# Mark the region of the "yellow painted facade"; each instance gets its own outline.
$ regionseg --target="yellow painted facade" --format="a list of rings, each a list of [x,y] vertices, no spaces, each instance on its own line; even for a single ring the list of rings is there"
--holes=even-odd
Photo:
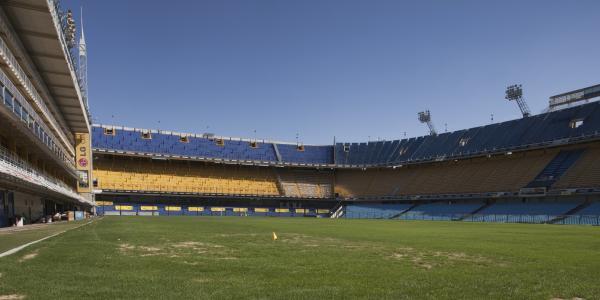
[[[91,144],[90,135],[86,133],[76,133],[76,166],[79,177],[79,181],[77,187],[77,191],[80,193],[91,193],[92,189],[92,177],[93,179],[92,167]]]
[[[126,211],[131,211],[133,210],[133,206],[125,205],[116,205],[115,208],[115,210]]]
[[[158,209],[158,207],[156,206],[140,206],[140,210],[143,211],[157,211]]]

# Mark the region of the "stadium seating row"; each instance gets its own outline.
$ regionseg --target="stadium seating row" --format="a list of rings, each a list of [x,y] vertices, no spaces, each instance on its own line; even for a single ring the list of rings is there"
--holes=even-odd
[[[300,151],[297,145],[283,144],[273,144],[278,150],[281,156],[281,162],[304,164],[333,164],[333,148],[329,146],[302,146]]]
[[[589,147],[586,151],[582,153],[580,158],[566,171],[559,181],[554,184],[553,187],[562,189],[573,188],[587,188],[600,186],[600,147]]]
[[[500,200],[490,204],[479,201],[418,203],[384,204],[350,204],[346,206],[343,218],[392,218],[404,220],[459,220],[477,222],[539,223],[582,224],[596,225],[600,217],[600,202],[585,202],[581,200],[530,200],[526,201],[514,200]]]
[[[410,209],[414,205],[410,204],[353,204],[345,206],[345,211],[343,216],[347,218],[377,218],[388,219],[397,216],[406,211]]]
[[[413,161],[428,160],[457,156],[467,156],[485,152],[492,152],[504,149],[516,149],[535,144],[548,143],[569,138],[577,138],[585,136],[596,136],[600,131],[600,102],[594,102],[588,104],[520,119],[436,135],[399,140],[362,143],[336,143],[335,148],[336,165],[365,165],[390,164],[395,165]]]
[[[473,212],[484,205],[482,202],[470,202],[449,204],[444,202],[435,202],[433,203],[428,203],[419,205],[413,208],[409,211],[399,216],[400,219],[421,219],[425,216],[429,216],[431,220],[452,220],[457,218],[457,216],[462,216]]]
[[[516,192],[534,179],[552,159],[557,154],[556,150],[544,151],[540,150],[495,157],[487,157],[465,160],[416,165],[393,169],[341,170],[336,170],[335,187],[336,193],[343,197],[357,197],[411,195],[498,192]]]
[[[97,181],[97,188],[104,190],[116,190],[179,193],[241,195],[280,196],[306,198],[332,198],[332,182],[333,178],[330,172],[320,172],[316,170],[293,170],[285,169],[277,170],[267,167],[257,167],[213,164],[189,161],[163,160],[106,155],[97,157],[94,163],[94,174]]]
[[[553,188],[580,186],[591,187],[600,185],[600,147],[587,148],[538,150],[512,154],[406,166],[395,168],[357,170],[353,169],[339,169],[334,172],[309,169],[279,168],[213,164],[189,161],[163,160],[107,155],[101,156],[95,162],[95,174],[100,190],[123,190],[184,193],[275,196],[301,198],[332,198],[335,193],[344,198],[453,194],[502,192],[519,192],[520,188],[542,183],[546,184],[545,179],[552,178]],[[562,162],[568,161],[568,167],[562,163],[556,164],[557,159]],[[573,153],[577,154],[575,159],[569,159]],[[556,173],[559,168],[564,177]]]
[[[527,185],[528,188],[544,187],[548,188],[554,184],[579,158],[584,151],[580,149],[561,151],[552,159],[534,180]]]
[[[310,170],[301,170],[281,169],[277,171],[278,180],[281,182],[283,192],[287,197],[310,198],[331,198],[333,194],[333,177],[331,172],[321,172]]]
[[[586,138],[600,134],[600,102],[594,102],[579,106],[520,119],[431,136],[419,137],[399,140],[362,143],[337,143],[333,146],[302,146],[279,143],[212,138],[194,135],[184,135],[158,131],[149,131],[94,125],[93,130],[93,148],[100,149],[144,153],[148,153],[241,161],[306,164],[333,164],[345,166],[380,165],[397,165],[411,162],[437,160],[450,157],[467,157],[477,154],[516,149],[523,149],[533,145],[547,145],[571,138]]]
[[[218,165],[191,166],[190,162],[178,161],[153,161],[141,159],[100,159],[95,162],[95,175],[97,179],[99,188],[105,190],[121,190],[192,193],[207,194],[252,195],[265,195],[272,196],[279,195],[275,177],[270,171],[258,168],[251,170],[247,167],[230,166],[226,169]]]
[[[600,216],[600,202],[594,202],[584,207],[575,214],[560,220],[556,223],[563,224],[581,224],[600,225],[600,220],[592,216]]]
[[[212,138],[196,136],[128,129],[115,128],[108,131],[99,126],[93,126],[93,147],[97,149],[106,149],[142,153],[149,153],[218,159],[224,159],[240,161],[281,162],[304,164],[331,164],[333,159],[331,146],[302,146],[286,144],[278,144],[267,142]]]

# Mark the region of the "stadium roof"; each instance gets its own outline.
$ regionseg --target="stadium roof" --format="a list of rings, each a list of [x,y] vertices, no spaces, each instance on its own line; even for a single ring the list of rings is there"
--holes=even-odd
[[[67,47],[65,37],[62,31],[58,11],[56,5],[57,1],[51,0],[2,0],[2,6],[14,29],[18,34],[23,46],[30,56],[55,102],[57,107],[53,110],[53,114],[60,114],[72,132],[89,132],[90,128],[86,110],[77,78],[74,63]],[[55,106],[46,103],[50,108]]]

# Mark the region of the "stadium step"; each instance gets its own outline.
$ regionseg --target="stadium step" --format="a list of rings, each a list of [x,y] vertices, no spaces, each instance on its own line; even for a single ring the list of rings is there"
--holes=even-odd
[[[583,149],[575,149],[577,150],[560,151],[546,166],[536,177],[536,178],[527,185],[526,188],[530,188],[543,187],[549,188],[553,184],[576,162],[583,152]]]
[[[411,206],[407,209],[401,212],[390,217],[388,218],[391,219],[395,219],[408,212],[420,205],[421,204],[415,204]]]
[[[282,158],[276,143],[272,143],[273,148],[276,155],[277,160],[278,162],[282,162]]]
[[[458,219],[460,221],[461,221],[470,216],[472,216],[480,212],[490,206],[494,204],[494,202],[490,202],[483,205],[470,213],[465,215]]]
[[[339,218],[343,217],[345,209],[345,207],[341,202],[331,210],[333,212],[330,217],[331,218]]]
[[[584,201],[584,202],[572,209],[568,211],[561,216],[559,216],[547,222],[550,224],[553,224],[557,222],[559,222],[572,215],[574,215],[578,212],[582,210],[591,205],[592,202],[588,201]]]
[[[286,196],[286,193],[284,188],[282,182],[281,178],[277,170],[274,170],[274,172],[276,176],[277,181],[275,182],[277,183],[276,186],[278,190],[279,194],[279,195]]]

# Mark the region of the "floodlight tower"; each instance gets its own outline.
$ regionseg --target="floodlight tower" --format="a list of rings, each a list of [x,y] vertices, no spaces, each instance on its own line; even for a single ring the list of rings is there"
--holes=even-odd
[[[87,50],[85,38],[84,34],[83,19],[83,11],[81,8],[81,16],[80,14],[81,22],[81,33],[79,43],[79,74],[80,85],[82,92],[82,97],[86,108],[89,113],[88,92],[87,67]]]
[[[505,98],[509,101],[516,101],[523,116],[523,117],[527,117],[531,115],[529,108],[527,104],[523,98],[523,94],[522,85],[520,84],[516,84],[514,85],[508,86],[506,89],[506,94]]]
[[[430,135],[437,135],[436,129],[435,128],[431,120],[430,110],[426,110],[418,113],[418,118],[421,123],[423,123],[427,124],[428,127],[430,132]]]

